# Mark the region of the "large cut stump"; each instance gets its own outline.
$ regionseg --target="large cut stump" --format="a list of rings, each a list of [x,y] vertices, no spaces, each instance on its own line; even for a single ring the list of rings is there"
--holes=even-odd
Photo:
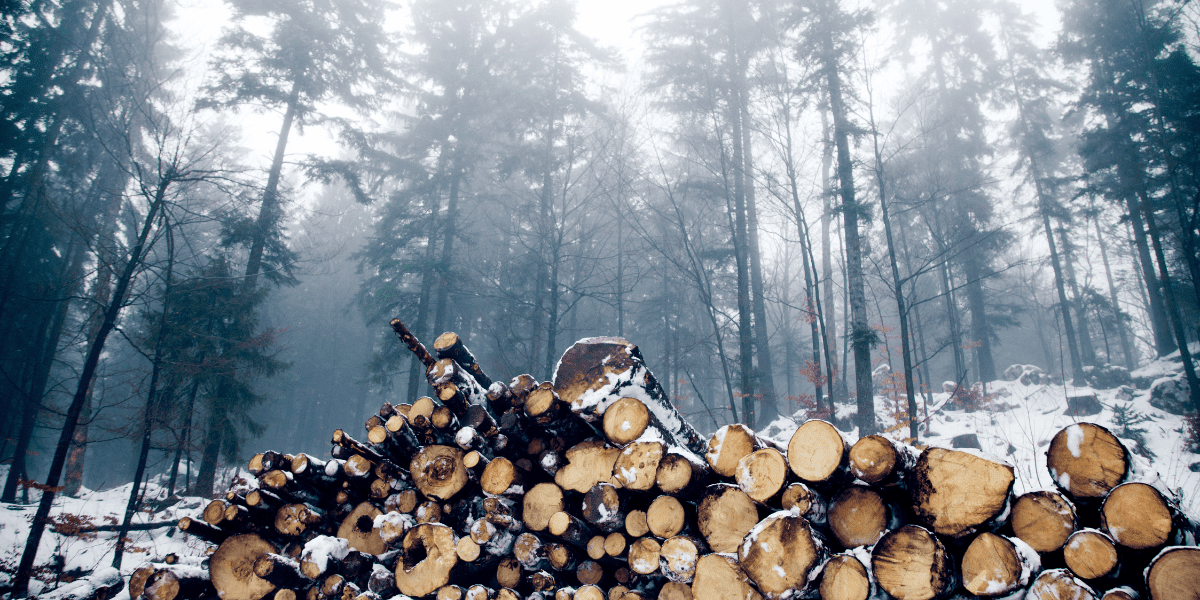
[[[897,600],[930,600],[948,595],[956,586],[953,558],[933,533],[922,527],[914,525],[907,525],[888,532],[872,549],[872,569],[881,588]]]
[[[1007,507],[1014,479],[1014,468],[1010,465],[988,459],[978,455],[962,451],[931,447],[923,452],[914,468],[910,491],[913,499],[913,509],[918,519],[939,534],[959,538],[974,532],[976,528],[998,517]]]
[[[1026,493],[1017,498],[1014,504],[1010,521],[1015,535],[1038,552],[1051,552],[1060,549],[1077,526],[1076,507],[1062,494],[1056,491],[1044,490]]]
[[[1089,423],[1078,423],[1066,427],[1054,436],[1047,451],[1047,467],[1051,476],[1058,486],[1077,500],[1096,499],[1102,498],[1125,479],[1129,471],[1130,459],[1128,451],[1113,434],[1103,427]]]
[[[244,534],[230,537],[223,542],[210,559],[210,574],[213,584],[222,600],[258,600],[276,589],[275,585],[257,576],[254,571],[255,561],[267,554],[280,552],[276,546],[253,534]]]
[[[806,520],[787,511],[779,511],[765,518],[746,535],[738,550],[739,563],[744,571],[755,583],[759,591],[769,600],[776,600],[806,586],[812,570],[824,561],[826,554],[824,546],[816,536]]]
[[[734,558],[718,554],[706,554],[697,561],[696,573],[692,586],[693,600],[762,600],[762,596],[751,584],[750,580]]]
[[[434,593],[437,589],[449,583],[451,571],[458,561],[457,547],[453,530],[444,524],[426,523],[409,530],[402,543],[402,559],[396,562],[395,575],[397,588],[405,595],[417,598]]]
[[[1192,547],[1171,547],[1163,550],[1152,560],[1145,573],[1146,585],[1152,600],[1195,600],[1200,597],[1200,548]]]

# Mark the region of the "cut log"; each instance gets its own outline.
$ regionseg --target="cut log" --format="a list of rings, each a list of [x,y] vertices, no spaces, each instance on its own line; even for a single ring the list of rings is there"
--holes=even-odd
[[[568,543],[581,548],[586,548],[589,540],[596,535],[596,531],[583,520],[565,511],[561,511],[553,514],[548,523],[548,529],[549,533]]]
[[[287,536],[299,536],[309,530],[320,532],[330,529],[325,522],[325,513],[320,509],[307,504],[296,503],[285,505],[276,512],[274,523],[276,531]]]
[[[873,584],[869,573],[865,565],[854,554],[838,554],[829,558],[822,570],[820,583],[818,588],[821,600],[868,600],[871,596]]]
[[[382,461],[384,457],[370,446],[356,440],[341,429],[336,429],[332,436],[332,443],[346,452],[346,456],[336,457],[334,458],[347,458],[352,454],[359,454],[374,462]]]
[[[1104,593],[1102,600],[1140,600],[1141,595],[1131,587],[1127,586],[1121,586],[1109,590]],[[1184,598],[1196,598],[1194,594],[1193,596],[1184,596]]]
[[[662,443],[657,441],[638,441],[627,444],[618,456],[613,467],[612,478],[615,483],[619,483],[624,489],[643,491],[649,490],[654,486],[659,465],[664,453],[664,447]]]
[[[952,537],[961,537],[972,533],[979,527],[997,518],[1008,508],[1014,478],[1014,469],[1011,465],[991,460],[969,452],[932,447],[922,453],[914,469],[910,490],[913,500],[913,509],[919,521],[940,534]]]
[[[635,398],[622,397],[605,411],[602,424],[603,431],[607,439],[614,444],[619,445],[627,444],[641,437],[650,425],[652,415],[643,402]]]
[[[277,554],[266,554],[257,558],[253,565],[254,574],[259,577],[279,587],[292,589],[306,586],[312,582],[302,573],[300,563],[289,557]]]
[[[656,537],[665,539],[675,536],[682,532],[687,522],[687,512],[683,503],[674,497],[667,495],[663,495],[656,498],[651,504],[646,513],[647,528]]]
[[[198,567],[176,566],[167,566],[157,570],[146,581],[142,597],[148,600],[180,600],[200,597],[212,594],[213,590],[207,571]],[[93,589],[89,594],[62,594],[61,588],[50,594],[44,594],[39,598],[55,598],[65,600],[69,598],[90,598],[109,597],[112,585],[106,586],[102,585],[92,585]],[[97,578],[93,576],[80,581],[92,581]],[[119,583],[113,593],[120,589]]]
[[[696,572],[692,585],[693,600],[762,600],[762,596],[755,588],[736,560],[721,554],[706,554],[697,561]]]
[[[607,408],[623,397],[632,397],[642,401],[670,437],[668,444],[675,442],[695,453],[703,453],[705,441],[678,412],[657,380],[647,369],[638,347],[622,338],[598,337],[580,340],[571,346],[561,357],[554,374],[554,387],[562,400],[570,405],[571,410],[593,423],[601,421]]]
[[[702,547],[699,541],[689,536],[677,536],[666,540],[662,545],[660,551],[661,563],[660,568],[663,575],[673,582],[688,584],[694,579],[697,562],[700,556]]]
[[[177,525],[179,530],[213,544],[220,544],[233,534],[212,526],[200,520],[196,520],[189,517],[182,517]]]
[[[416,486],[424,496],[440,500],[449,500],[463,488],[470,479],[462,462],[463,452],[458,448],[442,445],[424,446],[412,459],[409,470]]]
[[[1081,580],[1075,577],[1067,569],[1048,569],[1040,573],[1025,594],[1025,600],[1096,600],[1097,596],[1094,590]]]
[[[787,461],[793,473],[803,481],[810,484],[820,484],[828,486],[837,486],[848,481],[850,477],[849,464],[850,445],[836,428],[829,423],[821,420],[809,420],[802,424],[791,437],[787,449]]]
[[[1101,509],[1101,527],[1118,545],[1134,550],[1146,550],[1160,547],[1170,542],[1174,532],[1173,511],[1164,497],[1152,486],[1137,481],[1114,486],[1105,499]]]
[[[1058,486],[1076,500],[1101,499],[1128,476],[1130,461],[1130,454],[1117,438],[1105,428],[1091,423],[1078,423],[1067,427],[1054,436],[1047,451],[1047,467],[1052,478]]]
[[[897,600],[928,600],[945,597],[953,591],[957,584],[954,569],[954,560],[941,542],[931,531],[916,525],[906,525],[888,532],[874,547],[871,556],[872,570],[880,587]]]
[[[356,506],[342,522],[337,532],[337,537],[346,539],[349,543],[349,547],[368,554],[377,555],[383,554],[388,548],[380,534],[380,530],[374,526],[375,518],[383,514],[379,508],[370,502],[362,502]]]
[[[961,568],[963,585],[968,591],[977,596],[993,598],[1007,596],[1029,585],[1034,573],[1041,569],[1040,559],[1033,549],[1018,539],[1002,537],[988,532],[980,534],[972,541],[963,554]]]
[[[631,570],[642,575],[649,575],[658,572],[659,568],[661,545],[657,540],[647,537],[636,539],[629,547],[628,563]]]
[[[462,600],[465,596],[465,590],[461,587],[457,585],[447,585],[438,589],[435,594],[435,600]]]
[[[625,522],[625,532],[630,536],[636,538],[644,536],[650,531],[646,511],[638,510],[631,510],[627,512]]]
[[[852,485],[845,488],[835,496],[829,506],[828,519],[829,527],[842,546],[848,549],[863,546],[871,546],[888,530],[898,526],[898,511],[888,505],[880,494],[871,488],[860,485]]]
[[[202,517],[205,522],[214,526],[220,526],[225,519],[225,510],[230,504],[223,500],[217,499],[208,503],[202,513]]]
[[[548,564],[546,550],[540,538],[532,533],[526,532],[517,536],[513,549],[513,554],[521,565],[526,571],[533,572],[545,568]]]
[[[495,600],[497,596],[497,592],[493,589],[480,584],[470,585],[466,592],[465,600]]]
[[[395,572],[396,584],[401,593],[416,598],[429,595],[448,583],[451,570],[458,563],[457,550],[454,533],[449,527],[439,524],[421,524],[408,531],[402,543],[403,558],[397,562]]]
[[[257,576],[254,571],[255,561],[267,554],[279,554],[279,548],[255,534],[244,534],[230,537],[223,542],[211,558],[209,571],[212,583],[222,600],[258,600],[276,589],[275,585]]]
[[[583,584],[575,591],[574,600],[605,600],[604,592],[594,584]]]
[[[767,443],[756,435],[753,430],[740,423],[722,426],[709,439],[704,456],[711,469],[719,476],[731,478],[736,477],[737,469],[741,459],[755,451],[768,447]]]
[[[1077,518],[1074,504],[1064,495],[1056,491],[1045,490],[1026,493],[1017,498],[1013,505],[1011,523],[1015,535],[1039,553],[1052,552],[1062,548],[1068,538],[1077,527]]]
[[[573,571],[578,566],[579,562],[578,554],[572,546],[558,542],[548,542],[545,544],[547,559],[552,569],[559,572]]]
[[[1086,580],[1100,579],[1112,573],[1117,569],[1119,559],[1116,544],[1109,536],[1100,531],[1093,529],[1083,529],[1072,534],[1063,548],[1063,555],[1064,561],[1073,574]]]
[[[591,438],[574,445],[565,452],[567,464],[555,473],[555,483],[565,490],[585,493],[598,483],[613,483],[614,468],[622,449],[612,447],[599,438]]]
[[[437,337],[433,343],[434,351],[439,358],[450,358],[466,369],[483,388],[488,389],[494,382],[484,372],[471,352],[467,349],[462,340],[456,333],[446,332]]]
[[[753,500],[760,503],[766,503],[780,492],[787,482],[789,471],[788,464],[782,453],[773,448],[765,448],[751,453],[740,460],[736,473],[737,482],[740,488]]]
[[[625,554],[628,547],[628,543],[624,535],[618,532],[615,532],[608,535],[604,538],[603,547],[605,555],[611,557],[619,557]]]
[[[604,574],[604,570],[602,566],[593,560],[582,561],[577,568],[576,573],[577,580],[585,587],[591,587],[601,594],[604,593],[595,585],[602,581]],[[579,598],[578,590],[576,597]],[[589,595],[583,597],[591,597]]]
[[[755,583],[757,588],[766,599],[776,600],[795,593],[802,596],[806,594],[811,574],[826,558],[825,546],[814,533],[808,521],[787,511],[780,511],[767,516],[747,534],[738,549],[738,559],[743,570]]]
[[[602,531],[609,533],[623,529],[625,513],[622,511],[620,494],[615,486],[605,483],[598,483],[585,494],[583,502],[583,516],[585,520]]]
[[[556,513],[563,511],[564,506],[562,489],[555,484],[547,482],[536,485],[524,496],[522,519],[526,526],[532,531],[539,532],[547,529],[550,519]]]
[[[502,588],[515,588],[522,582],[522,573],[521,566],[515,557],[509,556],[501,559],[497,565],[496,574],[496,579]],[[518,600],[521,597],[517,596]]]
[[[586,547],[586,551],[589,557],[593,560],[597,560],[601,559],[607,555],[605,549],[606,536],[602,535],[596,535],[589,540]]]
[[[534,573],[530,577],[530,583],[534,592],[553,592],[556,587],[556,580],[552,573],[545,571],[539,571]]]
[[[487,494],[498,495],[506,494],[508,495],[519,496],[524,494],[523,477],[521,473],[509,459],[504,457],[495,457],[485,468],[480,478],[480,485]]]
[[[693,593],[690,585],[679,582],[670,581],[664,584],[660,590],[657,599],[660,600],[693,600]]]
[[[656,480],[656,484],[663,493],[685,496],[690,496],[697,494],[712,482],[712,471],[708,464],[690,453],[686,455],[675,452],[669,452],[660,459]]]
[[[418,505],[414,513],[417,524],[430,523],[441,523],[443,514],[443,508],[441,503],[434,500],[426,500]]]
[[[851,448],[849,455],[849,466],[851,471],[857,478],[870,485],[883,486],[904,485],[907,475],[915,465],[919,453],[909,446],[900,445],[882,436],[870,435],[859,439]]]
[[[785,510],[790,510],[794,509],[813,524],[821,526],[827,524],[827,500],[803,483],[797,482],[788,485],[781,494],[780,507]]]
[[[758,522],[758,513],[756,504],[739,487],[728,484],[713,484],[706,489],[697,506],[697,527],[713,552],[736,552],[743,538]]]
[[[1200,549],[1193,547],[1183,547],[1177,546],[1164,549],[1151,562],[1145,573],[1146,587],[1152,600],[1194,600],[1200,597]]]

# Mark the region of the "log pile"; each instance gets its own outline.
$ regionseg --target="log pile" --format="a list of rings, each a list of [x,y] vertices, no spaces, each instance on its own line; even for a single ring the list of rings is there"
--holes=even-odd
[[[920,450],[873,435],[851,443],[832,424],[814,420],[802,424],[784,447],[737,423],[702,438],[677,412],[633,345],[620,338],[585,338],[565,352],[550,383],[523,374],[506,381],[489,379],[456,334],[442,334],[429,351],[396,320],[392,323],[399,337],[425,365],[433,393],[407,404],[386,404],[365,423],[365,437],[337,429],[329,458],[264,451],[248,463],[257,485],[228,492],[178,528],[217,546],[206,564],[145,565],[130,583],[131,599],[172,600],[211,597],[227,600],[381,600],[406,597],[451,600],[783,600],[791,598],[867,600],[882,592],[897,600],[943,600],[957,594],[999,599],[1024,594],[1032,600],[1171,600],[1200,598],[1200,549],[1193,547],[1193,525],[1154,487],[1130,479],[1130,454],[1111,433],[1093,424],[1075,424],[1056,435],[1046,455],[1056,488],[1013,497],[1014,467],[976,453],[933,447]]]

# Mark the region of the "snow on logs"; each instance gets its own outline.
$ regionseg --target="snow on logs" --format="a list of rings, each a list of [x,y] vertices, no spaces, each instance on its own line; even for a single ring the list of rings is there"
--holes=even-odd
[[[868,600],[884,592],[894,600],[946,600],[955,595],[1002,599],[1022,594],[1034,600],[1193,600],[1200,597],[1200,550],[1188,546],[1194,527],[1163,494],[1147,483],[1130,482],[1130,454],[1110,432],[1089,423],[1074,424],[1053,437],[1046,460],[1057,488],[1013,497],[1014,467],[977,453],[935,447],[921,450],[875,435],[852,441],[824,420],[801,423],[784,447],[741,424],[727,425],[705,440],[674,409],[634,345],[617,337],[578,341],[561,358],[552,383],[521,375],[506,381],[489,379],[457,334],[442,334],[429,351],[396,320],[392,327],[426,367],[433,393],[408,404],[386,404],[365,423],[365,442],[337,429],[330,459],[265,451],[251,459],[252,486],[232,490],[178,527],[218,547],[207,567],[147,564],[135,572],[130,599],[171,600],[218,596],[225,600],[374,600],[416,598],[458,600]]]

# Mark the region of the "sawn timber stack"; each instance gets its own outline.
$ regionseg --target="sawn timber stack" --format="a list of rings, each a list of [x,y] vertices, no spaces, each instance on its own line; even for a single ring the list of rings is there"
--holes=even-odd
[[[396,319],[392,329],[426,367],[432,395],[384,406],[365,423],[365,435],[336,430],[328,458],[266,451],[249,460],[255,480],[234,488],[179,528],[218,546],[205,566],[143,565],[135,575],[130,597],[169,600],[214,596],[226,600],[376,600],[414,598],[445,600],[781,600],[789,598],[867,600],[882,591],[895,600],[942,600],[958,594],[984,598],[1193,600],[1200,597],[1200,550],[1194,547],[1194,526],[1157,488],[1131,480],[1129,452],[1111,432],[1086,422],[1067,427],[1050,443],[1046,461],[1057,488],[1013,497],[1014,467],[983,455],[944,448],[919,449],[875,435],[852,441],[824,420],[803,422],[785,446],[759,436],[743,424],[730,424],[703,438],[677,411],[633,344],[619,338],[585,338],[566,350],[550,383],[522,374],[505,381],[488,377],[457,334],[438,336],[431,353]]]

